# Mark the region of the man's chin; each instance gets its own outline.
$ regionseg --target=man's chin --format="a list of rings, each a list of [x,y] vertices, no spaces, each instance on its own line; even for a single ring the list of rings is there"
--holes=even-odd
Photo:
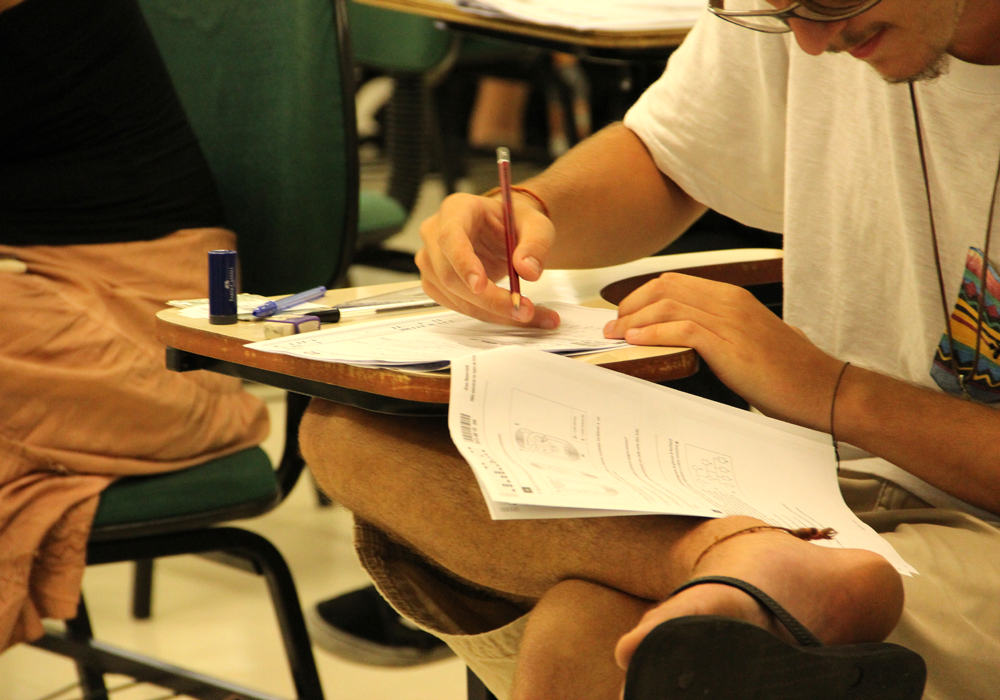
[[[916,69],[898,66],[880,65],[876,63],[870,63],[871,67],[889,84],[899,84],[912,83],[937,79],[948,72],[950,56],[945,52],[940,52]]]

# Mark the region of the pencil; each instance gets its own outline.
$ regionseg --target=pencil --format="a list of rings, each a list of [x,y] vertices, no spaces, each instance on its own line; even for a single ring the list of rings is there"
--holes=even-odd
[[[521,298],[519,280],[513,264],[513,256],[517,243],[512,201],[510,159],[509,149],[505,147],[498,147],[497,152],[497,158],[500,186],[502,197],[507,254],[509,282],[511,297],[515,310],[519,309]]]

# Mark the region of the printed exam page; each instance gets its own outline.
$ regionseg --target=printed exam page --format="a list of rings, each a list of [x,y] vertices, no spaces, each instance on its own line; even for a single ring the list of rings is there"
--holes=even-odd
[[[783,527],[833,527],[839,534],[827,546],[868,548],[883,555],[903,573],[914,572],[890,546],[847,508],[838,489],[834,451],[827,435],[692,396],[594,366],[545,353],[513,347],[472,355],[453,362],[449,426],[456,445],[473,469],[494,519],[542,518],[654,513],[709,517],[743,514]]]

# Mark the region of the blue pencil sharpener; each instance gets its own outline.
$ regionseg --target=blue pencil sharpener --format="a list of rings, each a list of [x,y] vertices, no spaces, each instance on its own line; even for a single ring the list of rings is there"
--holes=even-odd
[[[214,250],[208,252],[209,294],[209,323],[217,325],[235,324],[237,320],[237,252],[232,250]]]

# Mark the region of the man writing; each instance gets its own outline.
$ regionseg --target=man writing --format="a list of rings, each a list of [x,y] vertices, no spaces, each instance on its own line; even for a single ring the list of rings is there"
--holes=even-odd
[[[929,667],[925,698],[984,698],[999,688],[1000,616],[991,582],[1000,571],[1000,539],[988,522],[1000,509],[1000,416],[986,404],[998,399],[990,289],[1000,289],[988,268],[1000,159],[1000,6],[996,0],[847,0],[795,3],[714,0],[665,73],[619,124],[604,130],[525,185],[535,196],[515,193],[519,240],[514,262],[520,276],[533,281],[547,268],[597,267],[649,255],[679,236],[708,206],[742,222],[785,234],[785,323],[773,316],[741,289],[669,274],[628,296],[605,333],[638,344],[693,346],[724,382],[766,415],[833,434],[841,443],[841,485],[846,501],[921,573],[903,582],[880,559],[863,552],[822,549],[740,517],[712,521],[659,517],[500,523],[489,521],[473,479],[437,422],[374,417],[317,402],[303,426],[303,448],[322,485],[360,517],[359,552],[383,591],[403,612],[442,635],[493,687],[516,698],[614,698],[637,643],[660,621],[693,615],[714,615],[750,621],[783,638],[788,633],[749,594],[711,582],[670,595],[683,582],[713,573],[743,580],[768,593],[827,645],[889,640],[921,653]],[[425,247],[417,256],[427,292],[452,308],[486,320],[554,327],[556,314],[525,301],[517,311],[495,281],[506,274],[499,202],[459,194],[422,228]],[[950,322],[952,308],[964,309],[961,323]]]

